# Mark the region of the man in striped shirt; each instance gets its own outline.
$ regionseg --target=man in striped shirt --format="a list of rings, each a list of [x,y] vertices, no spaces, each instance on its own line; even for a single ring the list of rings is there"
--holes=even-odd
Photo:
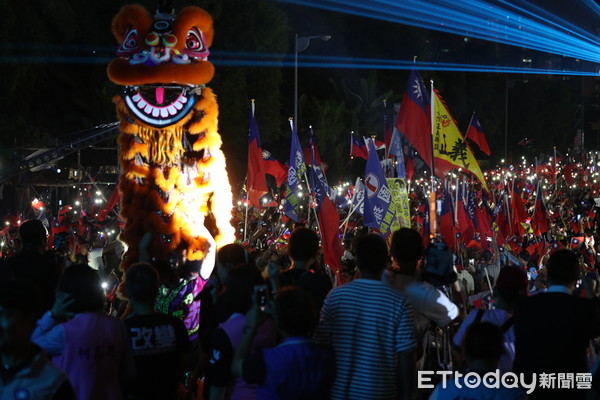
[[[388,250],[385,240],[380,235],[368,234],[358,240],[355,247],[355,259],[360,272],[360,278],[332,290],[326,299],[322,309],[320,321],[314,336],[318,342],[332,344],[336,355],[336,367],[337,371],[331,394],[332,400],[385,400],[410,399],[414,390],[415,356],[415,343],[412,309],[407,299],[393,288],[381,282],[381,275],[386,266]]]

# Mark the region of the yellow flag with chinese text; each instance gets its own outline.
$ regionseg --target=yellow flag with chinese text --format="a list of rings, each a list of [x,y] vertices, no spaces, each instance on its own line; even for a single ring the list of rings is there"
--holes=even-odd
[[[438,93],[434,92],[432,112],[433,112],[433,142],[435,162],[435,169],[436,175],[442,177],[449,171],[453,169],[460,169],[468,171],[477,177],[487,192],[488,188],[479,165],[467,143],[465,141],[448,109],[439,96]]]

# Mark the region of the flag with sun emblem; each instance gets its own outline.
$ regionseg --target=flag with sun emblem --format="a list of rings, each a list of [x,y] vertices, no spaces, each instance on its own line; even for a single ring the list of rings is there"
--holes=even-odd
[[[410,74],[409,80],[402,101],[395,125],[398,130],[405,136],[408,141],[416,150],[425,163],[431,167],[432,159],[431,134],[430,101],[430,97],[427,89],[418,71],[414,68]]]

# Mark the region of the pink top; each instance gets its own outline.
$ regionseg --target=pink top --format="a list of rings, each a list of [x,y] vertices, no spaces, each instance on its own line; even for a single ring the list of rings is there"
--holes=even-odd
[[[267,318],[258,328],[252,343],[250,354],[261,349],[275,346],[276,342],[276,329],[274,320]],[[225,332],[229,338],[234,352],[240,343],[244,335],[244,328],[246,325],[246,315],[235,313],[226,321],[219,325]],[[237,377],[232,386],[228,400],[249,400],[256,399],[257,395],[257,385],[253,384],[249,384],[241,377]]]
[[[53,357],[52,361],[68,375],[76,394],[77,400],[119,400],[123,398],[120,387],[119,374],[126,349],[127,338],[122,321],[115,318],[97,313],[81,313],[61,325],[65,334],[65,346],[63,351],[60,355]]]

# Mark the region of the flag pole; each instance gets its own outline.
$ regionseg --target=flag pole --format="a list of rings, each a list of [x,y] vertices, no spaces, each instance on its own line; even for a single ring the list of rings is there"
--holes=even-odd
[[[247,237],[248,214],[249,202],[248,180],[248,176],[246,176],[245,184],[246,192],[245,212],[244,229],[244,241],[246,241]],[[251,115],[254,116],[255,108],[255,99],[251,99]]]
[[[536,193],[533,212],[531,218],[531,222],[533,222],[533,218],[534,218],[536,213],[537,203],[539,199],[539,193],[540,185],[540,181],[537,182]]]
[[[245,211],[244,230],[244,242],[246,241],[247,237],[248,215],[249,200],[248,195],[248,189],[247,184],[248,186],[247,178],[246,176],[245,184],[246,192]]]
[[[340,226],[339,229],[341,229],[343,225],[344,227],[344,237],[346,232],[347,226],[348,223],[351,216],[354,212],[355,211],[357,206],[354,205],[354,201],[356,197],[357,192],[356,192],[358,184],[360,181],[360,177],[357,177],[357,179],[354,187],[354,191],[352,197],[350,201],[350,205],[347,216],[346,217],[344,221]]]
[[[475,117],[475,112],[473,112],[470,122],[468,126],[471,127],[473,120],[474,115]],[[466,133],[464,137],[465,141],[465,143],[468,136],[469,130],[468,128]]]
[[[307,169],[306,167],[303,175],[307,186],[309,200],[308,203],[307,222],[309,229],[310,227],[310,223],[311,209],[310,205],[312,197],[312,193],[311,189],[306,170]],[[315,215],[317,223],[317,226],[320,232],[320,227],[317,215],[316,214],[316,209],[315,211]],[[293,125],[292,118],[290,118],[290,123],[292,127],[292,131],[293,129]]]
[[[308,214],[309,220],[309,228],[310,226],[310,219],[311,209],[310,204],[312,200],[312,192],[308,179],[307,174],[305,171],[304,176],[307,186],[309,194]],[[321,229],[316,209],[313,210],[315,217],[316,223],[320,233],[321,233]]]
[[[555,187],[555,193],[558,193],[558,174],[557,167],[556,150],[556,146],[554,146],[554,169]]]
[[[512,220],[510,210],[510,205],[509,201],[508,196],[506,193],[504,196],[505,205],[507,213],[508,222],[510,230],[510,233],[511,237],[513,233],[512,230]]]
[[[354,199],[356,199],[356,188],[358,185],[359,180],[360,182],[360,177],[356,177],[356,182],[354,185],[354,193],[352,193],[352,197],[350,200],[350,206],[348,209],[348,214],[338,229],[342,229],[342,226],[346,225],[347,226],[350,221],[350,218],[356,209],[356,207],[354,204]],[[344,234],[346,234],[346,228],[344,228]]]
[[[308,179],[307,173],[305,171],[304,174],[304,178],[307,186],[308,192],[309,202],[308,200],[308,205],[307,222],[309,228],[310,226],[311,206],[312,198],[312,193],[310,185]],[[318,217],[317,219],[317,225],[318,223]]]
[[[314,150],[314,145],[315,144],[311,143],[311,161],[310,168],[312,168],[315,163]],[[317,212],[315,207],[313,210],[318,229],[322,237],[322,234],[319,221]],[[310,200],[312,200],[312,192],[310,184],[310,182],[308,179],[306,170],[304,174],[308,189],[311,196]],[[309,203],[309,208],[308,213],[310,217],[310,201]],[[311,131],[312,133],[312,126],[309,127]],[[314,170],[313,173],[314,175]]]
[[[387,103],[387,99],[383,99],[384,111],[384,120],[383,135],[385,147],[384,153],[386,164],[385,162],[386,167],[385,172],[386,178],[393,177],[393,165],[391,168],[389,161],[390,156],[389,151],[389,146],[386,141],[386,137],[388,122]]]
[[[453,205],[458,201],[459,191],[459,186],[460,188],[459,182],[459,178],[457,175],[456,180],[456,188],[455,201],[453,204]],[[454,223],[458,225],[458,221],[457,212],[458,209],[455,205],[454,210]]]
[[[434,129],[435,114],[434,87],[434,82],[435,81],[431,80],[431,108],[431,130],[432,134],[431,141],[432,156],[431,163],[431,189],[429,197],[430,227],[430,234],[431,238],[435,238],[438,235],[437,228],[436,195],[435,188],[435,182],[434,149],[434,135],[433,137]]]

